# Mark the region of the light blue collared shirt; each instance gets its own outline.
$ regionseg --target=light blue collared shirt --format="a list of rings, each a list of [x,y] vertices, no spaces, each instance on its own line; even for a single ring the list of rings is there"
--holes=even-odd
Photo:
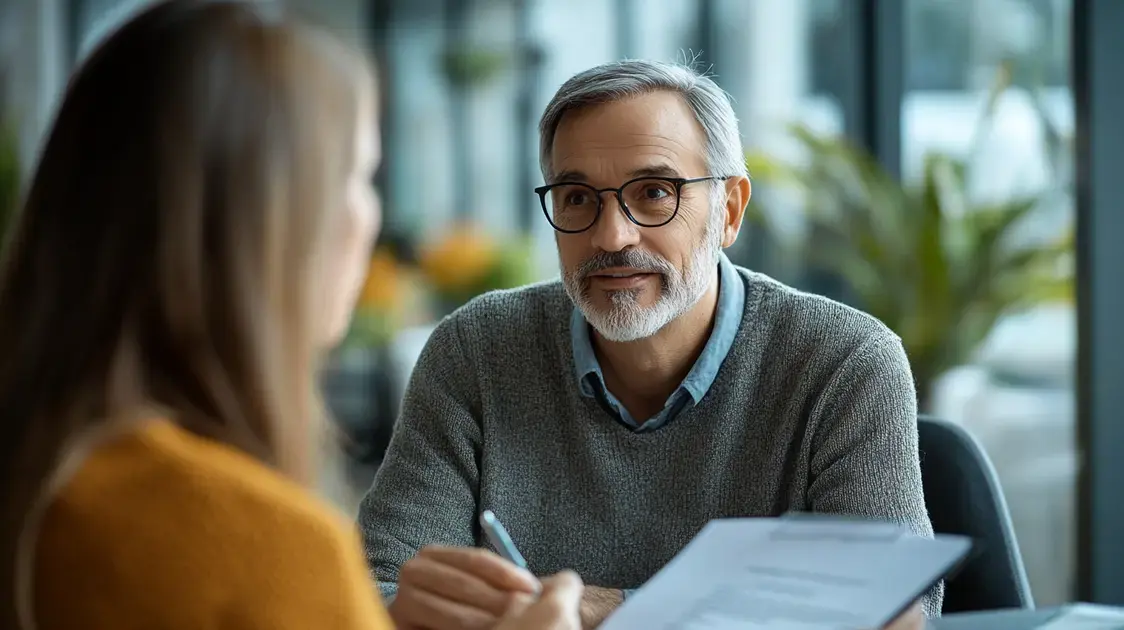
[[[606,387],[602,371],[593,348],[589,326],[579,308],[573,308],[571,319],[572,350],[579,387],[582,395],[596,399],[612,411],[621,422],[638,433],[655,431],[667,424],[686,408],[699,403],[711,386],[737,335],[744,312],[745,287],[734,266],[723,253],[719,257],[719,283],[716,313],[713,329],[704,349],[685,379],[667,400],[662,410],[650,419],[638,422]]]

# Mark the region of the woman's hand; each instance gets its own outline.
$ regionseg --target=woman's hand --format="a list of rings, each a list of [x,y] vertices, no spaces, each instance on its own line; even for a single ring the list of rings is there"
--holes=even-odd
[[[542,590],[538,597],[522,596],[513,604],[503,619],[493,630],[582,630],[580,607],[584,588],[581,579],[574,573],[567,570],[554,576],[542,580]]]

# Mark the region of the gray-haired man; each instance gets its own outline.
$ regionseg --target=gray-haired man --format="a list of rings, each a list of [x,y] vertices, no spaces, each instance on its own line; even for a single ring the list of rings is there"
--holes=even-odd
[[[727,97],[711,80],[681,66],[641,61],[607,64],[577,75],[560,88],[541,121],[541,164],[547,186],[537,189],[545,216],[556,231],[563,280],[480,297],[439,324],[417,364],[387,457],[359,511],[369,563],[399,625],[409,628],[488,628],[535,585],[532,578],[487,550],[475,516],[487,508],[499,515],[536,576],[574,568],[587,584],[582,621],[591,628],[667,562],[712,518],[773,515],[793,510],[850,514],[902,522],[921,535],[932,535],[922,492],[917,445],[915,391],[900,339],[876,320],[837,303],[803,293],[731,264],[721,251],[734,243],[751,193],[736,120]],[[939,614],[939,588],[922,601],[925,613]],[[902,623],[923,624],[920,605]]]

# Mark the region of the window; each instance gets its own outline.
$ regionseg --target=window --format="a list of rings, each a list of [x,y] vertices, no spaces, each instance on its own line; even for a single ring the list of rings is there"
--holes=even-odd
[[[901,106],[903,175],[908,181],[920,180],[926,155],[937,151],[966,161],[970,169],[965,193],[974,201],[999,203],[1022,195],[1042,194],[1041,203],[1011,235],[1017,245],[1058,242],[1072,234],[1074,218],[1072,188],[1074,105],[1068,79],[1070,0],[976,0],[972,2],[909,0],[906,6],[906,92]],[[1073,597],[1076,451],[1074,441],[1075,404],[1073,386],[1076,345],[1076,325],[1072,300],[1043,299],[1028,309],[1001,319],[971,363],[945,376],[934,398],[934,413],[959,420],[981,439],[999,471],[1038,605],[1051,605]],[[1010,83],[995,100],[990,118],[984,113],[996,85]]]

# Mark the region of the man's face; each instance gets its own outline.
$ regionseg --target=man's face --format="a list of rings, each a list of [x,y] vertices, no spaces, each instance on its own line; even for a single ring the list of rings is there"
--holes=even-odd
[[[594,226],[578,234],[556,234],[565,289],[590,323],[602,336],[614,341],[630,341],[651,336],[699,302],[714,278],[725,225],[724,195],[716,195],[712,180],[683,185],[679,197],[679,211],[671,222],[659,227],[641,227],[628,220],[613,193],[603,193],[603,209]],[[552,175],[548,183],[563,181],[585,183],[597,189],[616,188],[635,178],[656,174],[667,177],[693,178],[707,176],[704,135],[687,104],[675,93],[656,92],[647,95],[565,114],[557,130],[552,149]]]

